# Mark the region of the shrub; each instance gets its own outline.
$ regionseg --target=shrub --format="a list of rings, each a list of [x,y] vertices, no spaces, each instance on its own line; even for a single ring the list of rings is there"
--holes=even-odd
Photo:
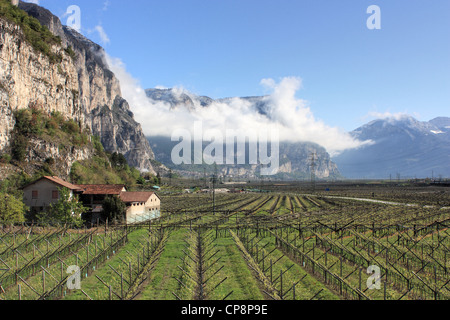
[[[96,136],[93,136],[92,140],[94,147],[98,154],[103,154],[104,152],[104,148],[101,142],[100,137]]]
[[[76,134],[80,133],[80,127],[72,118],[64,123],[62,128],[64,132],[65,132],[72,135],[72,134]]]
[[[0,162],[6,164],[10,163],[12,159],[11,155],[7,154],[3,154],[0,158]]]
[[[25,160],[26,152],[28,145],[28,138],[23,135],[16,135],[12,143],[12,158],[17,161],[21,162]]]
[[[115,152],[115,153],[112,154],[110,158],[111,164],[114,168],[121,170],[127,169],[128,165],[127,161],[123,154]]]
[[[77,58],[75,51],[74,51],[70,45],[65,49],[65,51],[72,59],[73,60],[75,61]]]
[[[83,223],[82,216],[83,213],[87,212],[87,210],[78,199],[77,197],[70,195],[70,191],[66,188],[60,188],[59,191],[59,197],[58,201],[52,204],[47,212],[40,213],[37,217],[39,222],[44,224],[49,223],[64,224],[73,225],[77,227],[81,227]]]
[[[20,223],[25,221],[24,216],[27,209],[25,205],[22,201],[18,199],[14,196],[6,193],[0,193],[0,224],[16,223]]]
[[[15,121],[15,125],[14,129],[16,133],[20,133],[21,135],[25,135],[30,133],[30,125],[32,117],[32,114],[30,110],[26,109],[22,110],[19,110],[14,113]]]
[[[117,196],[109,196],[107,197],[106,197],[102,204],[105,216],[108,220],[114,223],[121,222],[122,222],[126,212],[126,204]]]
[[[54,133],[50,135],[53,135],[57,129],[59,129],[59,126],[57,122],[52,118],[51,118],[46,122],[45,127],[47,130],[48,128],[49,133]]]

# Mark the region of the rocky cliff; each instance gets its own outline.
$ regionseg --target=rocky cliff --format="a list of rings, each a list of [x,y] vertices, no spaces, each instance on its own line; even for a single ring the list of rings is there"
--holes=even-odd
[[[28,43],[20,26],[0,17],[0,153],[7,149],[11,141],[10,131],[14,126],[13,111],[27,108],[31,106],[38,107],[49,113],[57,111],[67,118],[75,119],[82,129],[89,129],[92,134],[100,137],[106,151],[123,153],[130,165],[144,171],[154,172],[151,161],[155,157],[139,125],[136,121],[127,103],[122,97],[119,82],[106,63],[103,49],[74,30],[62,25],[59,19],[46,9],[34,4],[20,2],[19,7],[47,27],[55,35],[61,39],[61,43],[51,45],[51,52],[61,57],[60,61],[55,62]],[[77,152],[72,159],[67,159],[68,167],[72,161],[82,160],[89,155],[84,152]],[[42,150],[49,149],[43,146]]]
[[[319,179],[333,179],[342,178],[337,166],[331,159],[329,154],[326,149],[314,143],[306,142],[293,142],[281,141],[279,147],[280,164],[278,174],[272,177],[276,179],[285,180],[297,179],[302,180],[309,180],[311,177],[311,156],[315,153],[315,176]],[[205,96],[199,96],[186,91],[180,92],[174,89],[147,89],[146,94],[149,99],[154,102],[162,102],[168,105],[174,113],[177,109],[185,109],[190,111],[200,108],[209,108],[215,103],[231,104],[235,98],[228,98],[216,100]],[[205,169],[211,173],[214,167],[206,168],[202,165],[174,165],[171,156],[171,151],[179,142],[172,142],[170,137],[148,137],[157,160],[173,170],[177,170],[181,174],[202,177]],[[254,178],[258,176],[260,171],[260,165],[227,165],[218,167],[218,173],[222,176],[232,178]],[[259,113],[265,116],[269,109],[267,97],[244,97],[240,99],[252,106],[252,112]]]
[[[279,180],[309,180],[311,177],[311,163],[312,155],[315,154],[315,168],[314,172],[317,179],[331,180],[335,179],[342,178],[337,166],[331,159],[330,156],[324,148],[314,143],[301,143],[281,142],[279,146],[279,152],[280,160],[278,174],[268,177]],[[171,156],[171,152],[178,143],[171,141],[170,137],[157,136],[159,137],[149,137],[157,160],[176,172],[184,176],[202,178],[205,173],[210,174],[214,173],[214,166],[188,164],[174,165]],[[226,179],[252,179],[258,177],[261,169],[260,165],[235,165],[221,165],[217,167],[218,174]],[[204,143],[204,149],[208,143]],[[245,149],[248,150],[248,144]]]

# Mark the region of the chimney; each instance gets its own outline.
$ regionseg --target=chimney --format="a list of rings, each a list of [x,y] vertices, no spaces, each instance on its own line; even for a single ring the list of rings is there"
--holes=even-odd
[[[11,0],[12,5],[17,6],[19,5],[19,0]]]

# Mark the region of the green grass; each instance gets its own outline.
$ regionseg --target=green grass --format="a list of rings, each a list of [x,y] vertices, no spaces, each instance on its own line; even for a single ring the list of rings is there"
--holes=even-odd
[[[226,277],[228,277],[226,281],[221,284],[211,295],[208,299],[215,300],[221,300],[232,291],[233,293],[226,299],[231,300],[245,300],[249,301],[254,300],[263,300],[264,296],[259,289],[257,281],[247,266],[245,261],[242,257],[240,252],[232,238],[219,238],[214,242],[218,247],[213,251],[220,250],[220,253],[218,254],[221,258],[217,264],[225,267],[212,280],[211,286],[213,287]]]
[[[44,292],[42,270],[41,266],[48,271],[45,275],[45,292],[48,292],[67,276],[66,271],[68,266],[76,265],[82,267],[95,256],[95,252],[100,252],[106,245],[110,244],[110,237],[105,238],[102,234],[92,235],[92,239],[86,247],[81,247],[77,250],[73,249],[71,253],[64,256],[57,255],[63,262],[55,258],[47,264],[45,263],[40,265],[35,268],[35,275],[29,276],[22,276],[27,284],[19,279],[19,283],[21,286],[21,296],[22,300],[35,300],[41,296]],[[36,257],[33,261],[33,252],[24,252],[24,257],[28,259],[26,261],[21,255],[19,261],[20,268],[24,266],[30,261],[34,262],[38,261],[40,257],[47,254],[47,245],[45,241],[37,245],[36,253]],[[72,240],[82,238],[85,234],[79,234],[75,235],[66,235],[59,243],[59,238],[52,239],[48,248],[49,253],[57,252]],[[11,300],[18,300],[18,292],[17,285],[13,285],[8,288],[4,288],[7,292],[0,296],[2,299]],[[32,290],[29,285],[38,292]],[[10,266],[14,266],[12,263]]]
[[[319,281],[306,272],[306,270],[286,256],[278,249],[275,250],[275,243],[274,238],[270,237],[264,238],[255,238],[254,242],[261,240],[258,244],[259,248],[264,248],[264,268],[266,276],[270,279],[272,275],[272,278],[275,288],[280,291],[281,289],[281,284],[279,280],[279,276],[283,271],[283,295],[285,300],[293,300],[293,289],[285,296],[286,291],[290,289],[294,283],[300,281],[296,286],[296,300],[308,300],[312,298],[321,290],[323,291],[317,295],[316,299],[325,300],[335,300],[340,298]],[[256,259],[256,247],[252,252],[253,258]],[[262,260],[262,252],[258,252],[258,260]],[[271,259],[273,263],[271,275],[269,269]],[[251,234],[250,238],[254,238],[255,234]],[[281,256],[285,256],[281,260],[277,261]],[[262,261],[259,268],[263,269]]]
[[[386,207],[380,212],[370,205],[359,204],[354,208],[345,202],[343,208],[318,200],[321,209],[309,202],[310,209],[302,211],[302,218],[287,215],[280,224],[277,215],[263,217],[271,220],[268,224],[258,223],[260,234],[253,241],[260,249],[258,255],[259,269],[263,269],[262,252],[263,247],[266,256],[264,260],[265,277],[261,277],[266,284],[260,283],[255,272],[248,265],[240,249],[241,241],[235,242],[231,235],[238,233],[244,241],[243,230],[235,231],[235,216],[219,225],[219,238],[215,238],[215,225],[201,234],[203,241],[202,249],[204,253],[210,250],[204,262],[206,267],[219,258],[221,259],[204,275],[208,280],[205,291],[207,300],[220,300],[232,292],[227,299],[242,301],[262,300],[268,298],[262,291],[270,287],[266,280],[271,278],[269,269],[270,260],[275,261],[282,257],[274,266],[272,272],[273,288],[271,294],[281,291],[279,276],[283,270],[283,299],[293,300],[292,290],[285,294],[296,282],[295,300],[319,299],[324,300],[344,299],[348,296],[339,296],[339,283],[326,284],[321,269],[314,263],[315,274],[309,259],[303,265],[300,258],[285,246],[275,247],[275,233],[304,254],[337,275],[341,275],[340,257],[342,257],[342,277],[354,290],[360,286],[358,267],[362,266],[361,288],[370,299],[380,300],[384,299],[384,290],[366,290],[366,282],[369,276],[366,272],[367,266],[360,256],[370,259],[368,254],[375,255],[382,268],[385,264],[385,253],[380,246],[373,245],[374,240],[388,247],[388,258],[395,268],[413,279],[414,292],[405,296],[403,300],[419,298],[421,284],[406,268],[411,268],[430,285],[434,285],[433,265],[437,267],[437,285],[442,285],[449,279],[439,264],[445,265],[449,263],[444,246],[448,248],[450,239],[448,229],[434,230],[418,235],[419,244],[403,241],[414,238],[414,230],[403,230],[394,226],[372,233],[370,217],[375,216],[395,214],[397,219],[412,219],[406,215],[411,212],[422,221],[428,221],[434,212],[420,211],[416,208],[399,209]],[[184,222],[180,229],[165,229],[164,240],[160,245],[161,255],[154,255],[138,278],[140,286],[133,286],[133,293],[139,293],[136,300],[175,300],[174,293],[186,301],[196,297],[196,285],[188,276],[196,278],[196,264],[185,255],[190,251],[195,253],[199,233],[189,230],[189,223]],[[120,276],[113,272],[109,265],[124,274],[124,279],[129,280],[128,262],[132,263],[135,271],[137,253],[142,251],[148,238],[147,228],[129,234],[129,242],[92,274],[82,282],[82,289],[94,299],[108,300],[108,290],[95,276],[99,276],[112,287],[115,292],[120,293]],[[209,207],[211,198],[207,195],[192,195],[185,197],[164,197],[163,203],[174,209],[190,208],[190,213],[175,213],[173,219],[165,219],[162,225],[180,222],[198,214],[197,209]],[[232,212],[238,207],[255,208],[266,199],[254,195],[240,196],[223,195],[218,198],[218,203],[223,204],[223,208]],[[312,223],[317,219],[331,227],[342,226],[342,215],[348,217],[348,209],[355,210],[368,209],[357,216],[368,221],[368,226],[350,227],[343,232]],[[389,280],[386,295],[389,300],[400,298],[406,290],[402,283],[393,278],[394,269],[389,266]],[[255,224],[255,214],[246,217],[242,211],[236,214],[241,226],[247,226],[245,233],[251,239],[256,235]],[[193,228],[207,222],[217,221],[222,215],[209,215],[192,223]],[[41,276],[39,272],[35,277],[28,279],[35,288],[42,288]],[[69,292],[65,299],[79,300],[87,298],[80,292]],[[35,299],[37,295],[22,285],[24,299]],[[12,287],[5,298],[14,300],[17,296],[17,287]],[[60,265],[56,263],[48,270],[59,277]],[[86,263],[85,249],[79,249],[80,264]],[[298,202],[292,196],[279,207],[290,206],[291,201]],[[66,263],[75,263],[72,255],[65,258]],[[449,215],[444,212],[439,212],[441,221]],[[249,251],[253,258],[249,263],[256,259],[256,250]],[[24,235],[17,235],[16,242],[24,241]],[[191,289],[185,289],[175,278],[179,279]],[[12,241],[10,236],[3,236],[7,244]],[[161,222],[155,222],[151,228],[159,228]],[[6,261],[11,265],[15,261],[13,256]],[[419,272],[422,261],[428,264]],[[27,262],[20,258],[18,263],[22,265]],[[426,291],[425,299],[433,299]],[[38,247],[45,251],[45,242]],[[51,280],[47,277],[47,286],[52,285]],[[178,267],[182,267],[189,275],[184,274]],[[422,245],[424,245],[424,257],[420,258],[422,254]],[[218,250],[213,259],[207,259]],[[271,226],[278,228],[270,233]],[[347,298],[358,298],[350,294]],[[57,237],[51,243],[58,243]],[[24,252],[28,257],[31,252]],[[135,280],[139,275],[133,274]],[[130,286],[125,285],[126,292]],[[0,244],[0,248],[8,246]],[[215,288],[225,278],[224,282]]]
[[[184,240],[189,232],[185,229],[181,229],[171,233],[167,243],[156,267],[151,274],[147,284],[140,294],[137,298],[139,300],[174,300],[175,298],[171,292],[177,292],[181,286],[173,277],[181,278],[183,272],[176,267],[182,264],[181,258],[185,255],[182,251],[185,244]]]
[[[81,289],[89,295],[94,300],[109,300],[109,291],[107,287],[98,280],[96,276],[100,277],[103,281],[112,286],[112,288],[116,293],[121,294],[120,278],[109,266],[113,267],[115,270],[124,275],[124,279],[129,282],[129,270],[128,265],[123,262],[132,263],[133,270],[136,270],[137,262],[136,258],[138,253],[142,253],[142,247],[138,240],[142,240],[148,237],[148,231],[145,229],[140,229],[129,234],[128,239],[128,243],[117,251],[115,255],[110,256],[101,266],[88,277],[83,279],[81,283]],[[67,293],[63,300],[86,300],[88,299],[80,290],[75,290]],[[129,288],[125,281],[124,290]],[[117,299],[117,297],[113,295],[113,299]],[[136,277],[134,273],[132,278]]]

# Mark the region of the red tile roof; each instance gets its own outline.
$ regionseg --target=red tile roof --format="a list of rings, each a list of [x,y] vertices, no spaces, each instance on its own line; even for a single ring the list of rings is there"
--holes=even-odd
[[[124,185],[76,185],[83,191],[83,195],[120,195],[123,191],[125,187]]]
[[[155,192],[122,192],[120,195],[121,200],[126,203],[138,202],[143,203],[147,202],[149,199],[154,193]]]
[[[40,181],[45,179],[50,181],[62,187],[64,187],[70,190],[75,191],[79,191],[80,189],[80,187],[76,185],[70,183],[63,180],[58,177],[54,176],[45,176],[25,186],[23,189],[27,188],[27,187],[35,184]]]

